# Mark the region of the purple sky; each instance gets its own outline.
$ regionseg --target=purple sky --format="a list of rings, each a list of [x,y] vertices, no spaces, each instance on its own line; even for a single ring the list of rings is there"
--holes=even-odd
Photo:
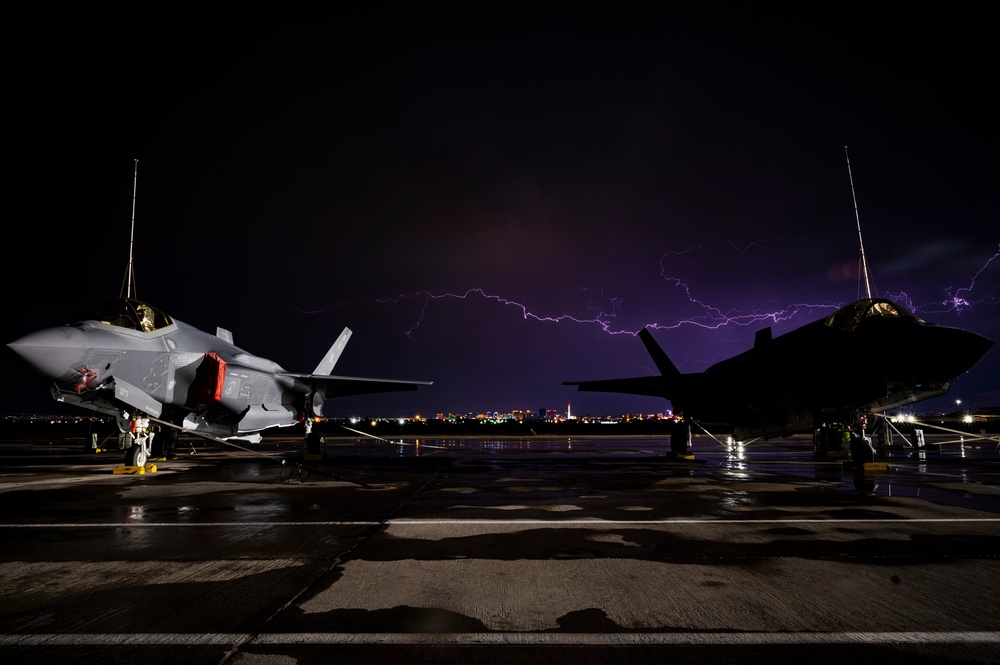
[[[985,15],[879,15],[861,5],[838,3],[800,15],[708,2],[702,10],[581,9],[577,3],[475,3],[477,8],[381,4],[382,9],[343,15],[184,16],[122,29],[112,15],[66,16],[64,28],[26,20],[8,78],[9,192],[13,194],[6,234],[4,343],[37,328],[65,323],[120,292],[128,258],[134,159],[139,159],[135,259],[138,296],[188,324],[231,329],[238,345],[294,371],[310,371],[345,325],[355,331],[336,373],[436,382],[417,392],[330,401],[327,415],[404,415],[573,406],[574,414],[664,410],[663,400],[575,391],[562,381],[643,375],[655,370],[635,332],[647,324],[682,372],[693,372],[750,347],[756,330],[771,322],[776,335],[818,318],[857,298],[858,236],[843,146],[849,147],[866,253],[877,293],[911,305],[924,320],[970,329],[1000,342],[1000,216],[997,203],[996,43]],[[1000,405],[1000,352],[995,347],[946,397],[919,405],[923,409]],[[2,411],[53,410],[52,401],[9,352]]]

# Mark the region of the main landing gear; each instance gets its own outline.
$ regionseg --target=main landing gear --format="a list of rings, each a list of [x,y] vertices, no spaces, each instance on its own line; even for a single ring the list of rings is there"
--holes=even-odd
[[[670,451],[669,455],[675,457],[690,457],[689,449],[692,441],[692,430],[691,425],[686,419],[679,423],[675,423],[674,428],[670,436]]]
[[[154,432],[152,436],[151,451],[152,458],[166,458],[175,452],[177,443],[179,439],[179,434],[178,430],[168,426],[167,428]]]
[[[856,467],[863,467],[864,464],[874,462],[875,451],[870,437],[865,434],[865,419],[862,419],[859,430],[851,432],[850,443],[850,447],[851,459]]]
[[[863,417],[853,428],[843,423],[828,423],[814,431],[814,452],[819,457],[825,457],[831,455],[841,455],[845,453],[844,446],[848,448],[852,465],[856,468],[863,469],[864,464],[874,462],[875,450],[872,444],[872,439],[866,433],[867,418]]]
[[[323,435],[318,431],[313,431],[313,421],[308,418],[304,421],[305,429],[305,439],[306,451],[308,455],[317,456],[323,455],[326,443]]]

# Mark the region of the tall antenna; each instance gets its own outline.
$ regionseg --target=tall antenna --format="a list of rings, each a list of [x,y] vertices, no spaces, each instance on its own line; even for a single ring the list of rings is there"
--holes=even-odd
[[[854,206],[858,232],[860,249],[860,263],[861,273],[864,277],[867,295],[870,300],[872,296],[868,269],[865,256],[858,209],[851,170],[848,152],[848,147],[844,146],[848,169],[852,195]],[[859,276],[859,297],[860,295],[860,274]]]
[[[129,258],[127,266],[126,279],[127,285],[123,295],[127,298],[137,298],[133,284],[134,275],[133,256],[134,233],[135,221],[135,211],[137,184],[138,159],[134,159],[134,175],[133,190],[132,211],[131,228],[129,250]]]

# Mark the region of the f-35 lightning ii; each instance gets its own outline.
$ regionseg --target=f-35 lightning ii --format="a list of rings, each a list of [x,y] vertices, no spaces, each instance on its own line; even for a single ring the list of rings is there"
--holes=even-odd
[[[925,322],[899,304],[883,298],[865,298],[844,306],[833,314],[772,339],[770,327],[757,331],[753,348],[698,373],[681,374],[646,328],[638,333],[661,374],[633,378],[564,382],[583,391],[613,392],[661,397],[670,400],[675,412],[683,415],[682,425],[671,437],[671,453],[686,454],[691,438],[691,424],[732,427],[734,439],[780,436],[810,430],[825,423],[857,423],[864,417],[947,393],[951,382],[974,366],[994,343],[974,332]]]
[[[315,453],[322,447],[322,437],[311,426],[314,418],[322,415],[326,398],[392,391],[409,391],[431,382],[336,376],[331,374],[352,333],[346,327],[311,374],[290,373],[271,360],[256,356],[234,345],[231,332],[220,328],[214,336],[173,318],[149,304],[130,297],[120,297],[104,303],[78,323],[32,332],[7,345],[49,384],[54,399],[116,417],[122,433],[134,432],[151,419],[168,426],[162,434],[175,443],[178,431],[188,431],[218,440],[260,441],[261,430],[304,423],[307,449]],[[151,453],[153,436],[135,436],[126,454],[126,465],[142,467]]]

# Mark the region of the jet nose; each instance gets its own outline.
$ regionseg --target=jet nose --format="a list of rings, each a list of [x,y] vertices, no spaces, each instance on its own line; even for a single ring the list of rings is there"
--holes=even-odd
[[[934,331],[938,340],[933,359],[930,359],[930,364],[939,367],[941,376],[949,380],[953,379],[966,372],[976,365],[994,344],[992,340],[971,331],[956,328],[940,327]]]
[[[971,368],[982,359],[989,349],[994,345],[993,341],[976,333],[969,331],[963,331],[965,334],[959,345],[962,355],[964,356],[963,360],[967,365],[965,371]]]
[[[81,374],[79,370],[83,368],[84,353],[88,346],[85,334],[77,328],[67,326],[45,329],[30,333],[6,345],[19,356],[36,372],[44,377],[55,381],[74,384],[79,382]]]

